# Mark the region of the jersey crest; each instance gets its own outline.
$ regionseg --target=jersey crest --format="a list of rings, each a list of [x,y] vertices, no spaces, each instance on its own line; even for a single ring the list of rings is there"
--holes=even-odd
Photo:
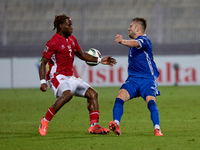
[[[44,51],[46,51],[47,52],[49,48],[50,47],[46,46],[45,47]]]

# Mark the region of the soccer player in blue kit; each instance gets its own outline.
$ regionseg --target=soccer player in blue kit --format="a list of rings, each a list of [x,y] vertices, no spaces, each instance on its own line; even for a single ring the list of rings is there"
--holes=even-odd
[[[122,35],[117,34],[115,38],[115,42],[119,43],[125,46],[129,47],[128,60],[128,77],[124,84],[121,87],[116,98],[113,110],[113,121],[109,122],[109,127],[117,136],[121,134],[120,127],[119,128],[121,118],[123,114],[123,106],[125,102],[133,98],[141,96],[146,102],[151,115],[151,119],[153,123],[154,127],[154,136],[163,136],[160,129],[159,112],[156,103],[156,96],[161,94],[157,89],[157,79],[159,75],[159,72],[155,63],[153,59],[152,46],[150,39],[146,36],[145,31],[147,26],[145,18],[134,18],[128,29],[129,33],[130,40],[123,39]]]

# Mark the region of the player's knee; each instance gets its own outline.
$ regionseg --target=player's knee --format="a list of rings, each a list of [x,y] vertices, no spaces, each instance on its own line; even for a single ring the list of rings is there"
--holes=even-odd
[[[94,90],[90,88],[86,91],[85,96],[86,97],[90,99],[97,99],[98,95],[98,93]]]
[[[154,100],[156,103],[156,97],[152,96],[147,96],[145,100],[148,105],[149,101]]]
[[[130,99],[130,95],[129,94],[126,90],[123,89],[119,91],[117,97],[115,98],[120,98],[121,99],[125,102]]]
[[[92,91],[90,95],[91,97],[89,98],[93,99],[97,99],[98,95],[99,94],[95,91],[93,91],[93,93]]]
[[[153,111],[158,111],[157,105],[156,104],[154,100],[150,100],[147,105],[148,109],[152,112]]]

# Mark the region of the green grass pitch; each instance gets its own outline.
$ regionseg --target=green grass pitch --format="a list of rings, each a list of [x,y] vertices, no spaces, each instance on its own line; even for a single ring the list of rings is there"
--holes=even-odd
[[[157,104],[160,114],[160,119],[162,132],[165,136],[156,138],[153,134],[153,126],[150,118],[150,114],[145,103],[142,98],[136,98],[125,103],[124,108],[124,112],[120,125],[122,133],[120,136],[116,137],[112,131],[107,135],[90,135],[87,131],[90,124],[86,100],[85,98],[75,97],[68,103],[57,113],[49,124],[47,135],[43,137],[39,136],[38,129],[40,120],[45,114],[47,110],[53,103],[55,99],[50,89],[44,93],[37,89],[0,89],[0,150],[7,150],[75,150],[132,150],[130,149],[139,150],[195,150],[200,149],[200,86],[179,86],[175,87],[169,86],[160,86],[161,96],[157,97]],[[112,111],[114,103],[119,87],[99,87],[95,89],[99,92],[100,125],[108,128],[108,124],[112,119]]]

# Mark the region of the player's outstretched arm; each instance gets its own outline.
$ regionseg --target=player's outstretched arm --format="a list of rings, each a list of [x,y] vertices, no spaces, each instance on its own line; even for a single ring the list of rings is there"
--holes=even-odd
[[[80,51],[77,51],[76,50],[75,55],[82,60],[86,61],[97,62],[98,60],[98,58],[90,55],[85,52],[84,53],[81,49]]]
[[[111,57],[112,56],[109,56],[105,57],[101,59],[101,63],[105,65],[111,65],[112,66],[118,62],[115,61],[117,60]]]
[[[127,40],[123,39],[122,35],[117,34],[115,38],[115,42],[118,43],[119,43],[128,47],[139,47],[140,46],[138,42],[137,41],[133,39]]]
[[[81,59],[86,61],[97,62],[99,61],[97,57],[92,56],[86,53],[81,50],[80,51],[76,51],[75,54],[75,55]],[[105,57],[100,60],[100,64],[101,63],[105,65],[112,65],[112,66],[117,63],[115,59],[110,56],[106,57]]]

